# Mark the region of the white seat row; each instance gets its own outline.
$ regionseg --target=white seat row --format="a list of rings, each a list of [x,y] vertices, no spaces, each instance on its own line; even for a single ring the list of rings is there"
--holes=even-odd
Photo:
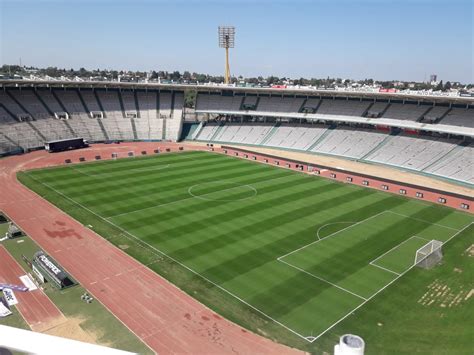
[[[374,131],[369,131],[346,128],[336,128],[338,129],[329,130],[329,134],[310,151],[322,153],[342,156],[355,159],[359,159],[368,153],[390,136],[385,133]]]
[[[392,139],[364,159],[370,161],[387,164],[420,171],[432,164],[456,147],[457,142],[449,141],[442,139],[424,137],[406,136],[394,136]]]

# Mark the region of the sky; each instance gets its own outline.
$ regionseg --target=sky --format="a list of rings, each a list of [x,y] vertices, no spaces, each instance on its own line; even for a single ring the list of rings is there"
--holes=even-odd
[[[267,76],[319,78],[332,77],[359,79],[426,81],[430,74],[437,74],[440,80],[473,83],[474,12],[472,0],[275,0],[200,0],[171,0],[165,1],[153,0],[0,0],[0,64],[16,64],[21,63],[27,66],[95,69],[188,71],[218,75],[224,74],[224,50],[218,47],[217,30],[218,25],[232,25],[236,27],[236,48],[231,50],[231,74],[238,76]]]

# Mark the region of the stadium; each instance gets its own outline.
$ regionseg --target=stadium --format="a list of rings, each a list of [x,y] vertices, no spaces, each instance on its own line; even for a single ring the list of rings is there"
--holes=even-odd
[[[231,84],[228,55],[224,83],[182,83],[15,78],[0,79],[0,237],[0,307],[0,346],[21,352],[62,353],[66,347],[82,353],[245,354],[432,354],[472,354],[472,268],[474,225],[474,100],[473,96],[387,90],[364,90],[282,85],[263,87]],[[232,41],[220,47],[234,48],[232,26]]]

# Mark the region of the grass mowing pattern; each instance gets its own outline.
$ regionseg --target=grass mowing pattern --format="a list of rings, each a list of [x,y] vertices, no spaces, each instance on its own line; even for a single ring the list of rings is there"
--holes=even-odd
[[[471,216],[450,209],[358,187],[334,182],[248,161],[200,152],[192,152],[144,158],[95,163],[35,171],[19,175],[22,181],[84,223],[92,225],[94,229],[117,245],[126,246],[126,251],[144,263],[155,262],[160,255],[152,247],[163,252],[213,283],[209,284],[167,258],[150,266],[185,290],[224,315],[248,327],[290,344],[308,349],[308,345],[295,338],[296,333],[303,337],[315,337],[405,271],[410,263],[407,259],[427,239],[446,240],[473,221]],[[262,312],[294,332],[290,334],[281,327],[265,318]],[[249,310],[240,300],[255,308]]]

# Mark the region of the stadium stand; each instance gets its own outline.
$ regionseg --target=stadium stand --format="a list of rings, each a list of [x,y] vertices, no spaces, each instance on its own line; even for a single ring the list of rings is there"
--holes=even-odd
[[[444,156],[457,146],[458,142],[439,138],[408,136],[404,135],[395,136],[388,142],[377,150],[365,158],[365,160],[421,171]]]
[[[37,93],[38,97],[43,103],[46,107],[49,112],[55,114],[53,113],[67,112],[67,110],[62,106],[53,93],[52,90],[38,90]]]
[[[367,130],[351,128],[335,128],[337,129],[330,130],[324,139],[313,147],[311,151],[320,153],[343,156],[354,159],[360,159],[380,144],[385,140],[390,137],[388,134],[371,130]]]
[[[182,124],[182,117],[184,102],[184,95],[181,93],[175,93],[171,96],[171,100],[169,118],[164,118],[164,123],[166,130],[165,137],[169,140],[178,140],[180,136],[181,132]],[[162,103],[161,96],[162,96],[160,93],[160,104]]]
[[[367,117],[377,118],[382,116],[383,114],[387,109],[389,105],[389,103],[387,102],[376,102],[368,109],[367,113]]]
[[[8,121],[12,122],[17,121],[21,121],[25,120],[25,118],[29,117],[31,118],[30,114],[23,108],[18,105],[18,103],[14,101],[7,91],[0,91],[0,103],[3,107],[5,112],[9,113],[10,117],[14,119]],[[9,117],[5,116],[3,117],[6,119]]]
[[[440,123],[449,125],[469,127],[474,127],[474,109],[456,108],[452,108],[441,121]]]
[[[17,102],[19,106],[21,105],[23,109],[35,119],[37,120],[46,118],[51,117],[51,115],[38,98],[35,93],[33,89],[24,89],[20,90],[11,90],[8,92],[13,100]]]
[[[424,113],[427,112],[430,107],[425,105],[417,105],[413,103],[407,103],[403,104],[399,103],[392,103],[385,112],[382,116],[384,118],[388,118],[401,120],[405,120],[416,121],[423,117]]]
[[[236,111],[240,110],[241,105],[243,97],[241,96],[227,96],[204,94],[199,94],[196,103],[196,110],[219,111]]]
[[[163,137],[163,120],[158,118],[158,112],[157,107],[158,96],[156,92],[148,91],[144,92],[140,91],[136,93],[139,116],[135,121],[136,130],[138,139],[149,140],[161,140]]]
[[[271,147],[275,147],[298,150],[306,150],[310,148],[312,144],[320,138],[327,130],[328,126],[310,125],[306,125],[294,126],[296,125],[283,124],[275,129],[273,134],[263,145]]]
[[[448,112],[451,108],[444,106],[434,106],[428,111],[423,115],[423,121],[427,122],[436,123],[440,121]]]
[[[244,125],[246,124],[226,124],[216,135],[213,139],[217,142],[237,143],[242,144],[247,144],[258,145],[265,137],[272,128],[272,125],[256,124]]]
[[[343,115],[346,116],[362,116],[367,110],[371,102],[366,101],[354,100],[339,100],[323,99],[317,112],[320,114]]]
[[[424,171],[432,174],[474,184],[474,144],[457,146],[452,152],[425,169]]]
[[[284,112],[299,112],[300,109],[304,102],[303,98],[276,97],[261,97],[259,101],[258,107],[258,111],[273,112],[277,113]]]
[[[54,88],[21,88],[13,87],[0,90],[0,154],[43,147],[45,141],[77,137],[82,137],[89,141],[126,140],[178,140],[182,133],[186,139],[210,142],[254,145],[311,152],[395,166],[470,184],[474,183],[474,145],[468,133],[465,137],[462,129],[474,127],[474,109],[470,106],[447,102],[418,104],[410,101],[380,101],[365,98],[361,99],[324,97],[304,97],[277,95],[230,94],[226,91],[211,93],[198,93],[195,112],[208,112],[207,117],[212,119],[218,115],[220,122],[183,123],[184,92],[166,90],[126,89]],[[401,121],[412,122],[423,122],[423,127],[462,128],[448,134],[426,132],[418,135],[410,134],[411,130],[402,125]],[[380,130],[354,120],[358,117],[379,118]],[[406,134],[398,134],[400,127],[406,130]],[[392,128],[385,126],[392,120]]]
[[[302,112],[308,112],[313,113],[317,112],[322,100],[313,98],[308,98],[303,105],[302,110]]]
[[[96,92],[101,111],[106,112],[102,121],[103,126],[109,138],[113,140],[133,140],[134,136],[132,126],[130,119],[124,118],[120,104],[119,97],[119,93],[116,91],[107,91],[97,90]]]

